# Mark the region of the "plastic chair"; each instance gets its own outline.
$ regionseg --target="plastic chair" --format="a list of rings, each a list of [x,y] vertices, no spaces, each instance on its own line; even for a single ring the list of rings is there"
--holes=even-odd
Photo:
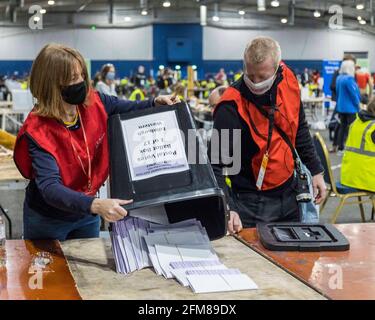
[[[372,212],[372,219],[374,219],[375,205],[375,194],[369,192],[351,188],[340,183],[335,181],[331,167],[331,162],[329,157],[329,153],[325,143],[323,139],[319,133],[315,133],[313,139],[318,155],[319,156],[325,171],[325,175],[324,176],[325,182],[329,185],[327,197],[324,200],[320,208],[320,212],[322,212],[327,202],[330,197],[338,197],[340,200],[340,202],[334,213],[333,217],[331,219],[331,223],[334,224],[339,216],[344,205],[358,204],[359,205],[362,222],[366,222],[364,209],[363,204],[366,203],[372,203],[373,207]],[[346,201],[352,198],[357,198],[359,201]],[[370,199],[362,199],[367,197]]]

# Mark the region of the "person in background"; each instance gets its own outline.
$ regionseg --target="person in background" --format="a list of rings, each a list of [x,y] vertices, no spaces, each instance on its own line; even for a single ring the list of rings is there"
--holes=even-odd
[[[311,86],[312,90],[315,94],[315,97],[319,97],[320,95],[320,88],[319,84],[320,74],[318,70],[314,70],[311,77]]]
[[[323,168],[318,157],[310,134],[303,107],[298,82],[294,74],[281,60],[281,50],[278,42],[268,37],[257,37],[248,44],[244,53],[244,74],[239,80],[226,89],[219,103],[214,110],[214,127],[219,133],[219,141],[221,130],[229,130],[229,147],[222,146],[222,141],[210,145],[209,154],[214,172],[219,185],[225,191],[231,213],[228,228],[230,233],[239,232],[242,227],[253,227],[259,222],[297,222],[302,219],[297,200],[296,181],[294,173],[295,165],[291,146],[284,140],[275,126],[279,127],[299,154],[302,161],[310,171],[313,177],[313,185],[315,201],[318,205],[326,197],[326,188],[323,176]],[[240,171],[236,174],[226,174],[226,170],[236,164],[225,157],[229,154],[234,156],[241,147]],[[241,130],[241,145],[237,147],[233,141],[234,130]],[[214,152],[219,155],[219,159],[212,159],[212,147],[220,148]]]
[[[239,70],[235,73],[234,78],[234,82],[239,80],[241,78],[243,71],[241,70]]]
[[[5,83],[5,78],[4,76],[0,76],[0,101],[7,101],[10,94],[10,92],[8,88]]]
[[[363,190],[375,193],[375,98],[372,98],[369,103],[366,110],[361,110],[352,124],[348,136],[343,158],[341,174],[341,183],[346,186],[360,190]]]
[[[100,93],[117,97],[117,94],[115,86],[115,78],[116,74],[115,72],[115,68],[113,64],[104,64],[102,68],[100,74],[100,79],[97,83],[95,88]]]
[[[301,83],[303,87],[307,84],[309,83],[310,77],[308,68],[305,68],[303,73],[301,75]]]
[[[225,91],[228,87],[226,86],[219,86],[212,91],[209,97],[209,106],[214,110],[220,101]]]
[[[185,97],[186,88],[182,83],[178,83],[174,86],[173,95],[174,95],[178,97],[181,101],[186,100]]]
[[[129,97],[129,101],[144,101],[145,99],[145,95],[144,91],[136,86]]]
[[[216,73],[215,80],[216,84],[220,86],[220,85],[224,85],[225,84],[227,80],[227,76],[225,72],[225,69],[223,68],[221,68],[217,74]]]
[[[340,126],[338,134],[338,154],[341,155],[343,154],[345,143],[348,133],[349,127],[356,118],[356,113],[359,112],[361,96],[358,86],[355,80],[355,63],[351,60],[347,60],[342,62],[340,69],[340,73],[337,79],[336,84],[337,104],[336,109],[340,119]]]
[[[145,73],[145,67],[142,65],[141,64],[138,68],[137,72],[134,76],[132,80],[133,84],[138,88],[141,89],[145,87],[146,85],[147,77]]]
[[[361,66],[356,66],[356,71],[355,78],[359,88],[361,96],[361,103],[365,104],[365,106],[372,97],[373,89],[373,85],[372,80],[370,74],[361,68]]]
[[[340,72],[340,68],[338,68],[333,74],[330,86],[331,94],[331,99],[334,103],[335,104],[334,109],[334,111],[331,117],[330,122],[328,126],[330,139],[332,142],[332,146],[329,150],[330,153],[336,153],[338,150],[338,136],[340,125],[340,121],[339,116],[337,112],[337,99],[336,86],[337,76],[338,78]],[[350,54],[345,54],[342,61],[345,61],[350,60],[354,62],[355,65],[356,63],[356,59],[354,55]]]
[[[122,206],[131,202],[130,200],[116,199],[100,199],[96,197],[99,189],[108,178],[109,166],[108,134],[107,121],[110,116],[163,105],[171,105],[180,101],[172,96],[160,96],[151,100],[140,102],[130,102],[113,96],[100,93],[90,86],[90,81],[84,58],[77,50],[59,44],[50,44],[44,47],[33,62],[30,79],[30,89],[33,96],[38,102],[23,124],[18,135],[14,151],[14,160],[21,174],[30,181],[26,189],[26,195],[24,203],[24,239],[56,239],[61,240],[83,238],[94,238],[99,236],[100,216],[109,223],[123,219],[128,213]]]
[[[164,68],[166,69],[161,70],[157,80],[157,85],[159,89],[161,94],[170,94],[171,92],[170,88],[173,83],[173,78],[172,80],[171,74],[168,68]]]

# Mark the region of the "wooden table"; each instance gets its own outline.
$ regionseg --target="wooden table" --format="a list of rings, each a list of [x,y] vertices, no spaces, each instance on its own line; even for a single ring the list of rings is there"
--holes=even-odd
[[[232,237],[227,237],[211,242],[220,259],[227,267],[240,269],[244,273],[250,276],[259,286],[258,290],[208,294],[195,294],[188,288],[183,287],[172,279],[167,280],[157,275],[150,268],[135,272],[129,275],[116,274],[115,267],[109,239],[74,240],[63,242],[61,245],[69,264],[80,293],[83,299],[127,299],[138,300],[159,299],[163,300],[170,299],[216,299],[220,300],[231,299],[325,299],[320,294],[293,277]]]
[[[311,97],[303,99],[302,98],[302,103],[304,107],[309,109],[311,116],[314,121],[316,121],[318,120],[317,111],[317,106],[321,106],[322,110],[322,116],[324,116],[324,101],[325,101],[323,97]]]
[[[346,236],[350,243],[350,251],[342,252],[279,252],[266,250],[261,244],[257,234],[256,229],[246,229],[241,232],[239,236],[240,240],[247,244],[253,249],[280,267],[316,290],[326,297],[332,299],[375,299],[375,223],[368,223],[366,224],[357,224],[337,225],[336,227]]]
[[[1,156],[0,159],[0,183],[5,183],[12,182],[16,181],[16,182],[25,180],[19,172],[13,160],[12,156]]]
[[[0,268],[0,300],[73,300],[77,300],[81,299],[65,258],[58,241],[36,241],[10,240],[6,242],[7,262],[6,268]],[[51,253],[53,261],[50,267],[51,272],[41,273],[41,283],[34,274],[29,274],[29,269],[34,253],[46,251]]]

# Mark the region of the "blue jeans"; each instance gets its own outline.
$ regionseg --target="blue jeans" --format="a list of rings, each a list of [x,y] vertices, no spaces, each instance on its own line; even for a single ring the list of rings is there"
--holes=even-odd
[[[24,215],[23,219],[24,235],[24,240],[42,240],[49,239],[63,241],[73,239],[98,238],[100,231],[100,217],[98,216],[89,215],[75,222],[65,221],[52,218],[42,215],[32,209],[25,203],[24,206]]]

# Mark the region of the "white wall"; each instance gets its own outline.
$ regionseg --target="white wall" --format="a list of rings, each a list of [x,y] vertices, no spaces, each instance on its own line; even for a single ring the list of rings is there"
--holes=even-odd
[[[152,26],[133,29],[98,29],[94,31],[87,29],[73,29],[69,30],[57,29],[53,30],[49,29],[37,30],[32,30],[24,28],[0,28],[0,60],[33,60],[44,45],[50,42],[56,42],[71,46],[79,50],[86,59],[105,60],[153,60],[153,50]]]
[[[266,30],[262,31],[256,30],[227,30],[210,27],[205,27],[203,31],[203,59],[208,60],[241,60],[247,43],[251,39],[256,36],[263,35],[272,37],[280,43],[283,55],[283,59],[300,60],[338,60],[342,59],[344,51],[369,51],[370,66],[371,70],[375,70],[375,37],[352,31],[338,31],[326,29],[322,30],[302,29],[296,29],[288,28],[280,30]]]

